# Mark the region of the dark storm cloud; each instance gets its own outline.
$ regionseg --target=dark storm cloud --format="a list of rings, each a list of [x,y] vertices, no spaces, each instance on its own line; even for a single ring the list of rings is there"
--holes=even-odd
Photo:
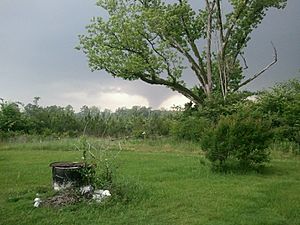
[[[274,83],[282,81],[295,77],[300,77],[299,68],[300,70],[300,22],[300,1],[296,0],[288,0],[288,6],[283,10],[270,10],[260,26],[253,33],[252,38],[247,49],[246,53],[248,57],[248,61],[251,68],[247,73],[252,74],[256,71],[265,66],[268,62],[272,61],[273,53],[270,41],[272,41],[276,46],[278,53],[278,63],[257,80],[246,87],[250,89],[260,89],[274,85]]]
[[[42,96],[42,104],[74,105],[93,104],[103,107],[110,107],[101,101],[105,98],[111,97],[113,101],[116,96],[123,96],[126,101],[131,100],[124,94],[126,93],[138,102],[144,102],[143,97],[148,100],[148,106],[157,107],[167,98],[175,93],[163,87],[154,87],[138,81],[131,82],[113,78],[102,71],[90,72],[84,54],[73,49],[78,43],[77,35],[85,33],[85,27],[93,16],[105,15],[101,9],[95,6],[95,0],[28,0],[24,1],[10,0],[0,0],[0,97],[12,100],[19,100],[27,103],[35,96]],[[289,0],[287,8],[283,11],[271,10],[258,29],[254,32],[246,52],[249,68],[246,74],[251,75],[272,60],[272,48],[269,41],[275,42],[279,55],[279,62],[258,80],[247,86],[247,88],[254,90],[273,85],[277,81],[285,80],[292,77],[299,76],[300,63],[300,22],[300,0]],[[199,2],[194,0],[192,3],[193,7],[197,7]],[[185,76],[189,78],[189,73],[185,71]],[[76,100],[75,96],[85,96]],[[192,79],[188,78],[190,84]]]

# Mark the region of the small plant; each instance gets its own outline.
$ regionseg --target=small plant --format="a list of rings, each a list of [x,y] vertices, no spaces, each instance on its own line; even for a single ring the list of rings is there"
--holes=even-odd
[[[92,152],[92,147],[90,143],[88,142],[86,137],[84,136],[83,135],[80,139],[80,143],[79,146],[76,146],[77,150],[82,151],[82,159],[84,164],[80,171],[82,174],[83,181],[81,182],[85,185],[91,185],[95,182],[96,176],[95,178],[96,174],[95,167],[97,166],[96,163],[96,158],[94,154]]]
[[[101,144],[96,147],[90,143],[86,137],[82,137],[80,140],[80,145],[75,147],[82,152],[82,157],[85,166],[82,171],[83,175],[85,179],[85,184],[91,187],[95,190],[98,189],[98,191],[107,190],[111,193],[110,201],[113,205],[113,202],[119,202],[127,203],[132,200],[137,201],[140,199],[142,194],[144,194],[142,186],[133,181],[128,180],[125,176],[121,178],[116,175],[117,165],[116,160],[119,154],[122,150],[121,142],[116,149],[116,146],[112,149],[108,143],[106,143],[104,139],[101,140]],[[86,195],[88,199],[89,199],[89,195]]]
[[[107,189],[112,186],[115,174],[116,166],[115,161],[119,153],[123,149],[119,143],[119,151],[112,151],[109,147],[104,144],[101,145],[97,148],[90,143],[85,136],[81,137],[79,146],[76,146],[76,149],[82,152],[82,158],[84,165],[82,172],[85,185],[91,185],[98,188]]]

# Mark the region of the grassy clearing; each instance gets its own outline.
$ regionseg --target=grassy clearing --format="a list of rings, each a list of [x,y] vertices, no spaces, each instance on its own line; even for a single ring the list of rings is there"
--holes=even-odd
[[[121,142],[122,151],[118,158],[118,176],[121,181],[129,184],[127,190],[133,192],[131,201],[112,201],[100,205],[81,203],[79,205],[60,208],[33,208],[33,200],[37,192],[41,194],[50,190],[51,180],[51,172],[48,166],[50,162],[64,160],[80,160],[81,154],[74,150],[74,140],[62,140],[58,141],[10,144],[0,145],[0,189],[0,224],[41,224],[45,225],[57,224],[170,224],[240,225],[285,225],[300,225],[300,163],[299,158],[277,155],[270,165],[263,174],[252,173],[247,175],[231,174],[218,174],[212,173],[200,154],[196,152],[199,146],[189,143],[181,144],[163,140],[156,142],[150,140]],[[94,139],[90,141],[99,146],[104,146],[111,151],[119,149],[119,141],[98,140]]]

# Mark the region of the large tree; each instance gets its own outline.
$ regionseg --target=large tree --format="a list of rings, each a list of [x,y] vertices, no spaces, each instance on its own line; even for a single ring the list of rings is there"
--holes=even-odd
[[[82,49],[89,59],[89,65],[92,70],[104,70],[116,77],[120,77],[129,80],[139,79],[150,84],[164,85],[184,95],[196,104],[200,104],[205,98],[217,93],[225,99],[228,94],[236,91],[262,74],[277,61],[277,53],[274,46],[274,60],[260,71],[246,80],[242,72],[247,64],[243,54],[249,40],[251,32],[260,24],[267,10],[273,7],[279,9],[285,7],[287,0],[227,0],[227,4],[231,5],[230,10],[224,10],[224,0],[204,0],[198,5],[204,8],[194,9],[187,0],[170,1],[156,0],[98,0],[97,4],[108,12],[108,18],[97,17],[93,19],[91,24],[87,28],[87,35],[81,35],[79,49]],[[198,80],[194,87],[188,87],[182,76],[183,72],[189,66],[192,75]]]

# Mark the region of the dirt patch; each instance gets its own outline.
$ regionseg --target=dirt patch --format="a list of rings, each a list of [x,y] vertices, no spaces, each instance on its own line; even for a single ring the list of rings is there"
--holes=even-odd
[[[57,207],[69,205],[75,204],[80,201],[81,196],[76,191],[72,190],[67,190],[63,192],[61,192],[59,193],[54,196],[48,198],[42,202],[42,206],[49,207]]]

